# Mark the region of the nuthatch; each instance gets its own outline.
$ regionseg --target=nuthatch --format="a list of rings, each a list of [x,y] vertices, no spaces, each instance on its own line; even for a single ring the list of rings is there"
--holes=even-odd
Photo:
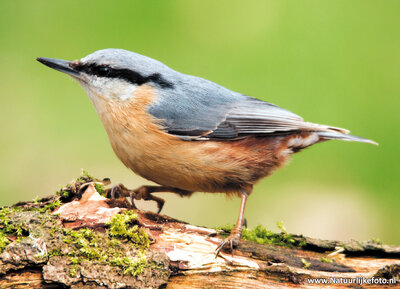
[[[195,192],[206,192],[236,194],[241,197],[240,213],[236,224],[229,237],[217,247],[217,254],[225,245],[236,246],[240,240],[244,218],[244,210],[246,201],[257,181],[268,175],[288,161],[290,155],[316,143],[332,139],[363,142],[377,144],[370,140],[348,134],[346,129],[306,122],[298,115],[272,104],[230,90],[205,79],[180,73],[153,59],[121,49],[106,49],[97,51],[80,60],[69,61],[47,58],[37,58],[40,62],[59,71],[69,74],[81,84],[93,103],[109,137],[112,148],[121,161],[135,173],[161,186],[145,186],[136,190],[140,198],[157,201],[160,210],[164,201],[158,197],[152,196],[153,192],[173,192],[183,196],[188,196]]]

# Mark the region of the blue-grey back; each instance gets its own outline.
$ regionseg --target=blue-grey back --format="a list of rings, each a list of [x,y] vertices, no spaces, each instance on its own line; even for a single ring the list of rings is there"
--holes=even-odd
[[[94,62],[120,69],[128,69],[141,74],[144,78],[159,74],[164,81],[170,85],[166,86],[161,83],[154,82],[157,94],[155,103],[148,108],[149,113],[163,121],[165,130],[184,139],[195,139],[214,138],[231,139],[250,134],[266,134],[300,129],[306,125],[302,118],[288,111],[271,104],[230,90],[213,82],[199,77],[183,74],[172,69],[158,61],[136,53],[120,49],[106,49],[97,51],[81,60],[86,63]]]

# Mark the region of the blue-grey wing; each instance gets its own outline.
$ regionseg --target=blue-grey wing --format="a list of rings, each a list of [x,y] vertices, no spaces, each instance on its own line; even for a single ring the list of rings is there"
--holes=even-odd
[[[267,135],[299,130],[306,124],[300,116],[272,104],[231,91],[212,82],[197,77],[185,76],[185,78],[176,80],[175,88],[171,90],[165,90],[155,105],[149,107],[149,112],[155,117],[162,120],[166,132],[186,140],[204,139],[236,139],[248,135]]]

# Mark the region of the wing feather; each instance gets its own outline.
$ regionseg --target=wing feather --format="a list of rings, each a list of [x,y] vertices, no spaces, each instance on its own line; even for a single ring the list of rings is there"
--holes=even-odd
[[[300,116],[270,103],[237,93],[204,79],[185,75],[176,82],[180,84],[173,90],[165,91],[157,103],[149,108],[149,112],[155,117],[162,120],[166,132],[186,140],[233,140],[249,135],[268,135],[287,134],[288,132],[305,130],[314,131],[335,131],[348,133],[343,129],[306,122]]]

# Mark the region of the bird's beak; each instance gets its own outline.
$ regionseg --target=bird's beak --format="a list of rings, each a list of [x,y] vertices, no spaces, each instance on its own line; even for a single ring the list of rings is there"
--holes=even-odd
[[[74,66],[72,61],[68,61],[59,59],[47,58],[38,57],[36,60],[49,67],[59,71],[62,72],[66,73],[72,76],[77,77],[80,75],[80,74],[81,73],[73,68]]]

